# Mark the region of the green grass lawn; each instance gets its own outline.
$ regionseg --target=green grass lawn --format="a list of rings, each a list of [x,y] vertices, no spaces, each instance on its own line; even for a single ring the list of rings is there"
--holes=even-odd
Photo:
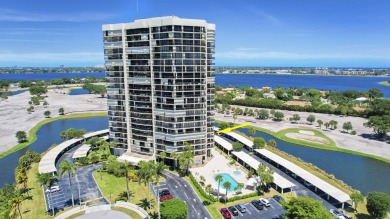
[[[30,189],[29,193],[32,198],[31,200],[27,200],[22,203],[21,208],[22,216],[23,218],[40,219],[47,219],[52,218],[52,217],[46,213],[46,210],[42,187],[37,183],[38,163],[34,163],[28,173],[28,186]],[[58,215],[62,213],[64,212],[62,211],[61,211],[56,214]],[[70,209],[71,208],[66,208],[65,211]]]
[[[119,197],[120,193],[125,192],[126,190],[126,182],[125,177],[117,177],[106,172],[98,173],[100,172],[94,172],[93,175],[97,182],[99,187],[104,195],[111,203],[115,203],[115,199]],[[131,203],[138,205],[144,208],[145,200],[148,196],[148,192],[147,187],[143,183],[139,184],[138,182],[133,182],[129,181],[129,188],[131,193],[130,200]],[[152,213],[157,212],[157,207],[155,198],[152,191],[150,191],[150,196],[152,200],[152,209],[145,209],[147,212]]]
[[[137,213],[126,208],[118,207],[112,207],[112,210],[114,210],[122,212],[132,217],[132,219],[142,219],[142,217],[137,214]]]
[[[37,124],[31,129],[27,132],[28,137],[26,142],[17,144],[13,147],[5,152],[0,154],[0,158],[2,158],[25,147],[26,147],[36,141],[37,138],[36,133],[42,125],[55,121],[63,119],[75,119],[79,118],[98,117],[103,117],[108,115],[108,113],[106,112],[92,112],[90,113],[82,113],[72,114],[54,117],[52,118],[46,119],[42,121]]]
[[[329,146],[330,147],[337,147],[335,142],[330,138],[321,132],[317,130],[313,129],[303,128],[289,128],[280,131],[274,134],[279,138],[279,139],[287,141],[293,141],[297,144],[303,145],[307,143],[311,143],[309,144],[314,145],[317,147]],[[285,136],[288,133],[299,133],[299,131],[309,131],[314,133],[314,136],[320,137],[325,139],[329,141],[329,144],[323,144],[305,141],[306,140],[299,140],[290,138]]]
[[[357,151],[350,150],[342,148],[336,146],[336,144],[326,145],[322,144],[318,144],[306,141],[302,141],[285,137],[285,133],[284,133],[286,129],[278,132],[274,132],[270,130],[255,126],[250,126],[246,128],[252,127],[258,131],[260,131],[271,135],[283,141],[295,144],[302,146],[310,147],[324,150],[328,150],[333,151],[345,153],[372,158],[378,160],[388,163],[390,163],[390,159],[385,158],[369,154],[362,153]],[[320,131],[313,129],[300,129],[298,130],[314,131],[312,132],[317,133]],[[224,121],[216,120],[215,121],[216,123],[220,123]],[[335,143],[334,142],[333,139],[331,142]],[[329,139],[328,136],[327,139]]]

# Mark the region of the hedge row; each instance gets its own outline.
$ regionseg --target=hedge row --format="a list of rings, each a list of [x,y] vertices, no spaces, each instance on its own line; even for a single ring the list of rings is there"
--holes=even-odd
[[[204,191],[202,187],[191,173],[189,176],[189,177],[192,182],[195,186],[196,188],[205,199],[207,199],[207,201],[211,202],[215,202],[216,200],[217,199],[213,196],[208,194]]]

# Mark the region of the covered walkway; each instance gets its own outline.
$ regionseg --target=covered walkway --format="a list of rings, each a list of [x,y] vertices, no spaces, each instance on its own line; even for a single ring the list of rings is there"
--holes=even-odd
[[[56,165],[57,160],[61,157],[62,153],[63,154],[70,149],[82,143],[92,137],[101,137],[105,135],[108,135],[108,129],[104,129],[106,130],[95,131],[97,132],[91,132],[84,135],[83,138],[75,139],[71,139],[63,142],[53,148],[44,155],[39,163],[38,171],[42,174],[43,173],[51,173],[56,174],[57,170]]]
[[[319,190],[323,191],[326,195],[326,200],[334,199],[337,202],[332,204],[342,204],[342,208],[344,207],[344,203],[350,201],[349,195],[337,188],[314,175],[291,162],[265,149],[255,149],[255,155],[266,161],[280,169],[284,169],[286,171],[290,171],[295,179],[299,180],[300,179],[304,180],[304,184],[307,186],[314,186],[315,193]]]
[[[233,132],[228,132],[223,134],[223,136],[224,136],[231,140],[235,142],[237,141],[243,144],[244,148],[248,150],[249,151],[253,151],[253,141],[252,141],[241,135],[237,133]]]
[[[87,144],[84,144],[76,150],[73,155],[72,158],[75,159],[86,157],[87,157],[87,156],[91,149],[91,145]]]
[[[231,143],[226,139],[223,137],[216,135],[214,137],[215,145],[225,152],[225,153],[229,155],[233,149],[233,147]]]
[[[253,169],[255,171],[257,170],[260,163],[259,161],[252,157],[248,154],[242,151],[238,152],[234,151],[232,153],[234,159],[249,170]],[[296,185],[283,177],[277,173],[275,172],[273,176],[274,176],[274,182],[270,185],[276,190],[283,194],[285,192],[291,191],[291,189]]]

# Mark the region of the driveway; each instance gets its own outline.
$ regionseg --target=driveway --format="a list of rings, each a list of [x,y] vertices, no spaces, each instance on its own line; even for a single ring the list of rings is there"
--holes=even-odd
[[[188,218],[192,218],[213,219],[197,195],[188,182],[181,177],[168,171],[163,171],[166,177],[166,181],[160,182],[160,186],[153,189],[155,193],[159,190],[168,189],[173,197],[181,199],[185,201],[188,207]]]
[[[77,181],[75,176],[71,178],[72,184],[72,190],[70,187],[69,182],[69,178],[67,174],[62,177],[58,176],[58,182],[53,184],[60,186],[61,191],[55,192],[50,194],[46,192],[46,205],[50,213],[51,211],[52,203],[56,212],[67,207],[72,207],[72,202],[71,195],[73,192],[75,206],[80,204],[91,205],[110,204],[103,196],[98,188],[97,184],[93,178],[92,173],[100,168],[101,164],[92,165],[81,167],[77,169]],[[56,166],[59,171],[59,166],[62,161],[66,160],[73,164],[73,158],[72,160],[73,153],[82,145],[78,145],[65,153],[61,156],[57,162]],[[80,189],[80,201],[78,193],[79,195],[78,185]]]

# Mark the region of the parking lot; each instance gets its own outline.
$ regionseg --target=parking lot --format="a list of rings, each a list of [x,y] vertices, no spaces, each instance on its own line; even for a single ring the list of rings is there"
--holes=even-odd
[[[271,206],[269,207],[264,207],[264,209],[263,210],[259,210],[254,207],[252,203],[241,203],[247,208],[245,213],[240,213],[242,212],[238,211],[239,216],[233,216],[232,214],[232,218],[249,219],[257,218],[272,219],[282,219],[285,211],[282,207],[281,204],[276,201],[272,198],[270,198],[266,199],[270,202]],[[228,202],[227,207],[231,206]]]

